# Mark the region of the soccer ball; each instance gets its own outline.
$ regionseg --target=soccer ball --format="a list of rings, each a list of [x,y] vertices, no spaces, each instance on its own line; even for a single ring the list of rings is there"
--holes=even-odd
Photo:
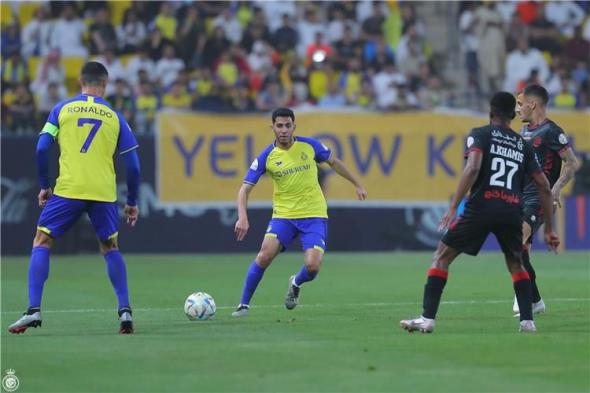
[[[195,292],[188,296],[185,302],[184,306],[184,310],[189,320],[206,320],[214,317],[216,310],[216,306],[213,298],[208,294],[204,292]]]

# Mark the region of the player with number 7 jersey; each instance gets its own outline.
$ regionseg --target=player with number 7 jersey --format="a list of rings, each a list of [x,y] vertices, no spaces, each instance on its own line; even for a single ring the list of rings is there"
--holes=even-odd
[[[124,210],[128,223],[134,226],[138,217],[137,200],[140,167],[137,152],[138,143],[126,121],[103,98],[108,80],[108,72],[102,64],[88,61],[82,68],[80,78],[82,89],[81,94],[60,103],[53,108],[39,137],[36,154],[40,188],[38,198],[39,206],[43,208],[38,223],[29,266],[29,307],[23,316],[9,327],[10,333],[23,333],[27,328],[41,326],[41,303],[44,284],[48,277],[50,251],[54,241],[68,231],[84,213],[88,215],[98,239],[99,248],[106,262],[108,274],[118,299],[119,333],[133,333],[133,326],[127,286],[126,266],[117,244],[119,221],[116,186],[116,177],[113,157],[117,151],[122,157],[127,171],[127,202]],[[60,146],[59,173],[54,192],[51,187],[48,170],[50,147],[56,143]]]

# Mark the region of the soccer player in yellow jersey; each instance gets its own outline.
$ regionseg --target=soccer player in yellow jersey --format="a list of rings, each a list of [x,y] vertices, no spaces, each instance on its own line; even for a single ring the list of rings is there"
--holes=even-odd
[[[245,279],[241,302],[232,314],[236,317],[246,316],[249,312],[250,301],[266,269],[280,252],[287,248],[299,234],[304,252],[304,264],[298,274],[290,277],[285,303],[286,309],[294,309],[298,303],[300,287],[303,283],[313,280],[318,274],[326,247],[327,229],[327,208],[326,201],[319,184],[317,163],[326,162],[341,176],[350,181],[355,187],[358,200],[366,199],[367,194],[360,182],[348,169],[341,160],[333,156],[330,149],[315,139],[293,136],[296,127],[294,112],[287,108],[278,108],[272,114],[272,129],[275,135],[275,142],[267,147],[252,163],[238,194],[238,220],[235,226],[235,233],[238,241],[244,240],[249,228],[247,209],[248,196],[262,175],[267,172],[273,182],[273,215],[266,232],[260,251],[250,266]]]
[[[55,240],[65,233],[84,213],[88,215],[98,238],[100,250],[106,262],[107,272],[118,299],[118,311],[121,335],[133,333],[132,313],[128,297],[126,266],[117,244],[118,218],[116,183],[113,156],[117,152],[122,156],[126,167],[128,195],[124,211],[129,225],[134,226],[139,214],[136,204],[140,171],[137,151],[138,143],[124,118],[112,108],[103,98],[108,79],[108,73],[105,67],[97,62],[88,62],[82,67],[80,79],[82,93],[55,106],[51,112],[38,140],[36,153],[41,191],[38,196],[39,206],[43,208],[38,223],[29,266],[29,306],[26,313],[8,328],[11,333],[23,333],[27,328],[41,326],[41,301],[44,284],[48,277],[50,250]],[[49,150],[56,141],[60,150],[59,175],[54,191],[50,185],[48,173]]]

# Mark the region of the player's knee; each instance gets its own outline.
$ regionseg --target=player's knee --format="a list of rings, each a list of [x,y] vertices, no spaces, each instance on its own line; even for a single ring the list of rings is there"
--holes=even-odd
[[[52,244],[53,244],[53,240],[50,236],[43,232],[39,231],[37,231],[33,242],[33,247],[42,247],[51,248]]]
[[[112,238],[110,239],[104,240],[100,240],[99,243],[100,253],[105,254],[111,251],[117,250],[118,246],[116,238]]]
[[[318,273],[320,269],[321,264],[321,260],[316,260],[314,261],[306,261],[305,265],[306,269],[309,273]]]
[[[274,256],[269,252],[264,250],[261,250],[257,255],[256,259],[257,263],[260,267],[266,268],[270,265],[272,261]]]

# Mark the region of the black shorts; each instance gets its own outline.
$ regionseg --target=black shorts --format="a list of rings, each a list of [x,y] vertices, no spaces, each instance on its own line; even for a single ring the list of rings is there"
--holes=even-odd
[[[539,203],[535,202],[531,203],[525,203],[523,209],[523,221],[529,224],[531,228],[531,234],[528,239],[524,239],[527,243],[532,244],[533,240],[535,234],[544,223],[544,219],[541,208]]]
[[[470,211],[466,211],[451,223],[448,230],[441,240],[446,245],[459,251],[473,256],[477,255],[486,240],[489,233],[493,233],[496,237],[504,254],[508,256],[520,256],[522,251],[522,215],[516,212],[512,213],[496,212],[498,213]]]

